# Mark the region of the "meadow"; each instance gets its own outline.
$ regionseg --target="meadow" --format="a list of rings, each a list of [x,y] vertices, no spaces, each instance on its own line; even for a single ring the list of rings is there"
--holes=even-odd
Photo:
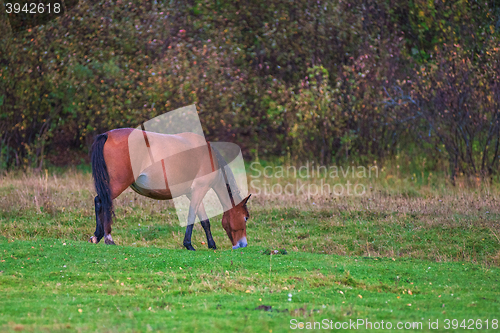
[[[21,173],[4,173],[0,179],[0,331],[86,331],[113,332],[172,331],[282,332],[311,327],[314,331],[335,329],[335,325],[357,325],[356,330],[363,331],[390,324],[394,330],[445,331],[476,328],[487,331],[499,331],[500,305],[499,277],[500,267],[499,191],[498,186],[465,182],[450,186],[443,175],[421,174],[400,175],[396,170],[382,170],[376,179],[353,180],[364,185],[366,193],[360,196],[326,194],[307,196],[253,192],[249,205],[250,217],[247,226],[249,247],[234,251],[220,224],[220,217],[210,220],[217,250],[207,250],[203,229],[197,224],[192,238],[197,252],[188,252],[182,248],[184,229],[179,224],[172,204],[140,197],[129,189],[115,201],[116,216],[112,235],[118,246],[95,245],[87,243],[95,228],[92,179],[87,169],[68,169]],[[307,184],[318,183],[320,179],[304,180]],[[278,179],[270,182],[282,182],[290,179]]]

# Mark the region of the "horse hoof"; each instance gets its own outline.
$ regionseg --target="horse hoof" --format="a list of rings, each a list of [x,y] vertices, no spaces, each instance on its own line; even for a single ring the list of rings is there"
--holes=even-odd
[[[216,244],[214,243],[209,243],[208,246],[209,249],[213,249],[216,250]]]
[[[116,245],[114,242],[114,241],[106,239],[105,240],[105,244],[110,245]]]
[[[187,250],[192,251],[196,251],[194,247],[189,243],[190,244],[183,244]]]
[[[97,244],[98,242],[97,238],[96,236],[92,236],[92,238],[91,236],[88,242],[90,243]]]

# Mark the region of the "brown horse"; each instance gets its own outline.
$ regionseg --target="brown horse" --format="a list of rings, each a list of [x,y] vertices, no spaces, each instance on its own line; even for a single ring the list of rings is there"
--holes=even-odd
[[[89,242],[98,243],[104,235],[106,244],[114,244],[111,235],[111,228],[113,212],[112,200],[119,196],[124,190],[130,187],[139,194],[158,200],[168,200],[185,194],[190,200],[186,231],[183,245],[189,250],[195,250],[191,243],[191,237],[194,223],[197,215],[206,234],[208,247],[216,250],[216,245],[211,234],[209,221],[202,200],[210,189],[214,190],[224,210],[222,224],[234,248],[247,247],[246,224],[249,214],[246,204],[250,195],[236,204],[230,185],[233,175],[224,168],[225,162],[217,150],[201,136],[193,133],[185,133],[170,135],[148,132],[130,128],[112,130],[98,136],[92,146],[92,173],[97,194],[95,198],[96,230]],[[138,175],[136,166],[138,158],[130,154],[141,154],[143,150],[134,150],[133,145],[140,145],[141,140],[146,143],[152,162],[155,157],[151,147],[167,147],[170,156],[143,167]],[[158,179],[164,179],[164,183],[158,185]]]

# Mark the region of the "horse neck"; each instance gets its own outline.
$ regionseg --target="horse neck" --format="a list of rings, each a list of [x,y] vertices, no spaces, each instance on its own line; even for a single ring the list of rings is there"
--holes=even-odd
[[[221,202],[222,205],[228,207],[233,208],[242,200],[239,196],[239,192],[236,181],[232,172],[230,168],[224,168],[228,165],[227,163],[218,150],[211,146],[211,148],[215,154],[218,166],[221,172],[221,177],[220,181],[224,182],[229,198],[229,203],[225,203]],[[227,196],[222,196],[223,199]],[[237,191],[233,191],[234,188]]]

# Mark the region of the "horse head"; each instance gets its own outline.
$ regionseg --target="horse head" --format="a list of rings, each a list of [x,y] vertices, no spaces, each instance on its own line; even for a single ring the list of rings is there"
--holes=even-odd
[[[249,217],[249,213],[246,205],[251,195],[249,195],[238,204],[229,210],[224,213],[222,219],[222,225],[226,232],[229,238],[232,243],[234,249],[245,247],[247,246],[246,231],[246,223]]]

